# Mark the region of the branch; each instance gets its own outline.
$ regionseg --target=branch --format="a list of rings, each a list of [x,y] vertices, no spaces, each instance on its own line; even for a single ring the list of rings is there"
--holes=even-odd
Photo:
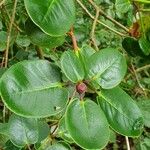
[[[134,2],[137,2],[145,4],[150,4],[150,1],[146,0],[134,0]]]
[[[0,3],[0,8],[5,2],[5,0],[2,0]]]
[[[75,51],[78,51],[79,48],[78,47],[76,38],[74,34],[74,30],[72,26],[70,32],[68,32],[68,36],[69,34],[71,38],[73,43],[73,47]]]
[[[134,67],[133,63],[131,61],[131,66],[133,71],[138,84],[140,88],[141,88],[147,98],[147,96],[146,89],[144,88],[139,79]]]
[[[129,140],[127,136],[125,136],[126,143],[127,147],[127,150],[130,150],[130,145]]]
[[[102,9],[93,2],[93,0],[88,0],[94,7],[96,10],[99,10],[100,14],[105,17],[105,18],[109,20],[115,24],[119,27],[121,28],[128,33],[129,33],[129,29],[125,27],[125,26],[118,22],[110,16],[105,13]]]
[[[150,64],[149,64],[147,65],[146,65],[137,69],[136,68],[136,72],[138,72],[142,71],[146,69],[149,69],[150,68]]]
[[[11,33],[13,24],[15,17],[16,10],[17,4],[17,0],[14,0],[14,5],[12,15],[10,22],[9,28],[8,31],[7,42],[6,46],[5,59],[5,68],[7,68],[8,64],[8,56],[10,43]]]
[[[40,59],[44,59],[44,57],[42,49],[40,47],[36,46],[35,49],[39,58]]]
[[[97,8],[96,13],[96,14],[93,24],[91,34],[91,39],[96,50],[97,52],[99,49],[96,42],[95,37],[95,33],[96,25],[99,15],[99,10]]]
[[[118,31],[117,31],[114,29],[105,24],[99,20],[97,20],[97,22],[111,31],[115,33],[120,36],[127,37],[128,35],[122,33]],[[80,0],[76,0],[78,3],[82,8],[89,16],[90,18],[94,20],[95,18],[87,9],[82,3]]]

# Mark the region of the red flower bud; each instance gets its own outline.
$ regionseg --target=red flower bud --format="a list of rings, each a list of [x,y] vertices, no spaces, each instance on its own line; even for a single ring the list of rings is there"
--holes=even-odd
[[[80,83],[76,85],[76,89],[79,94],[82,94],[86,92],[87,91],[87,87],[85,83],[81,82],[83,83]]]

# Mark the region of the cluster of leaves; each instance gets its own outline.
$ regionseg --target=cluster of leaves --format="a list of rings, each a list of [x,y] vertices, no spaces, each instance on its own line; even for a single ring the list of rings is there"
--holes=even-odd
[[[132,25],[122,43],[122,37],[119,37],[101,26],[97,26],[99,32],[95,32],[96,45],[100,50],[96,51],[89,45],[85,45],[88,41],[94,45],[88,35],[92,24],[87,19],[87,15],[77,8],[74,0],[47,0],[44,2],[41,0],[19,0],[17,7],[14,4],[14,13],[16,10],[16,18],[15,22],[9,15],[9,11],[13,8],[4,5],[1,10],[2,13],[1,18],[0,45],[1,57],[2,62],[0,72],[0,91],[3,109],[3,123],[0,124],[0,147],[7,149],[27,149],[49,150],[94,149],[103,149],[111,140],[115,133],[125,136],[135,138],[141,135],[141,133],[148,134],[144,126],[150,127],[149,116],[149,100],[139,100],[138,105],[122,88],[134,87],[130,83],[122,82],[127,72],[126,52],[118,50],[124,48],[132,57],[140,56],[140,60],[147,59],[150,55],[150,35],[148,23],[145,23],[146,28],[143,27],[138,19],[133,24],[134,15],[132,14],[131,20],[126,20],[125,15],[129,16],[133,13],[135,8],[139,7],[144,9],[147,6],[125,0],[116,0],[115,2],[107,1],[108,2],[95,0],[95,4],[104,6],[104,10],[113,18],[117,18],[126,26]],[[102,23],[111,26],[115,31],[124,32],[116,26],[116,22],[112,19],[104,20],[111,17],[103,15],[101,17]],[[140,144],[139,148],[143,149],[149,146],[149,135],[142,135],[143,140]],[[83,4],[93,13],[92,8],[84,0]],[[73,42],[74,50],[69,44]],[[87,24],[86,32],[84,32],[86,22]],[[9,25],[10,20],[14,29]],[[71,35],[72,41],[67,37]],[[77,47],[77,41],[81,47]],[[74,35],[73,26],[74,24],[75,36]],[[6,4],[11,4],[9,0]],[[112,39],[112,43],[107,41]],[[148,70],[145,74],[149,75]],[[141,18],[145,18],[144,14]],[[115,22],[115,26],[111,24]],[[145,96],[149,96],[147,92]],[[9,67],[7,70],[7,63]],[[116,10],[113,10],[114,6]],[[8,33],[6,32],[8,27]],[[138,78],[135,72],[137,80]]]

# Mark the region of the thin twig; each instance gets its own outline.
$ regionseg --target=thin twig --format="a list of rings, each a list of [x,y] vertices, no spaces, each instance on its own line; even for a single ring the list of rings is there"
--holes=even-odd
[[[28,150],[33,150],[29,147],[31,146],[27,144]]]
[[[105,24],[99,20],[97,20],[97,22],[111,31],[115,33],[120,36],[127,37],[128,35],[122,33],[118,31],[117,31],[114,29]],[[87,9],[80,0],[76,0],[78,3],[82,8],[89,16],[90,18],[94,20],[95,18]]]
[[[146,69],[149,69],[150,68],[150,64],[146,65],[137,69],[136,68],[136,72],[140,72]]]
[[[0,8],[5,2],[5,0],[2,0],[0,3]]]
[[[79,48],[78,47],[76,38],[74,34],[74,30],[72,26],[70,32],[68,32],[68,36],[69,34],[72,40],[73,46],[73,47],[75,51],[78,51]]]
[[[89,0],[89,2],[93,5],[96,10],[99,10],[100,14],[105,17],[105,18],[109,20],[113,23],[117,25],[117,26],[121,28],[128,33],[129,33],[129,29],[127,28],[123,25],[114,19],[110,16],[105,13],[100,7],[93,2],[93,0]]]
[[[5,123],[6,117],[6,108],[4,104],[3,106],[3,123]]]
[[[39,58],[40,59],[44,59],[43,51],[40,47],[36,46],[35,49]]]
[[[91,38],[94,46],[97,52],[99,49],[96,42],[95,37],[95,33],[96,25],[99,15],[99,9],[96,10],[96,14],[93,24],[91,34]]]
[[[137,2],[145,4],[150,4],[150,1],[146,0],[134,0],[134,2]]]
[[[13,25],[19,32],[23,32],[22,28],[21,30],[20,27],[14,22],[13,22]],[[4,10],[6,13],[8,17],[10,23],[11,19],[10,16],[6,8],[5,9],[5,5],[4,8],[3,6]]]
[[[130,150],[130,145],[129,140],[127,136],[125,136],[126,143],[127,147],[127,150]]]
[[[11,19],[8,31],[7,42],[6,47],[6,51],[5,55],[6,53],[5,58],[5,68],[7,68],[8,64],[8,57],[9,51],[10,41],[12,28],[15,17],[16,10],[17,4],[17,0],[14,0],[14,5]]]
[[[140,82],[140,81],[134,67],[133,63],[131,62],[132,69],[136,78],[138,84],[140,88],[141,88],[147,98],[147,96],[146,89],[144,88]]]

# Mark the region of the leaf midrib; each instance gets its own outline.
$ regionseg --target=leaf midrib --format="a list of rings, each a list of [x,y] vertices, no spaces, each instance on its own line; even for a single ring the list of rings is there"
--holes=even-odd
[[[49,6],[44,16],[43,17],[42,22],[43,22],[51,9],[52,6],[55,1],[58,1],[56,0],[52,0],[52,1]]]
[[[48,86],[46,86],[43,88],[35,88],[32,90],[20,91],[13,94],[12,93],[13,96],[21,94],[25,94],[34,92],[46,90],[52,88],[61,87],[60,83],[59,83],[52,85],[52,84]]]
[[[108,69],[116,63],[120,58],[120,56],[112,62],[111,65],[108,66],[102,73],[98,72],[95,76],[92,77],[92,80],[95,80],[105,73]]]
[[[100,96],[108,103],[115,109],[123,116],[134,123],[134,121],[123,113],[124,112],[120,112],[120,110],[119,110],[109,101],[107,101],[107,98],[103,95],[101,94]]]

